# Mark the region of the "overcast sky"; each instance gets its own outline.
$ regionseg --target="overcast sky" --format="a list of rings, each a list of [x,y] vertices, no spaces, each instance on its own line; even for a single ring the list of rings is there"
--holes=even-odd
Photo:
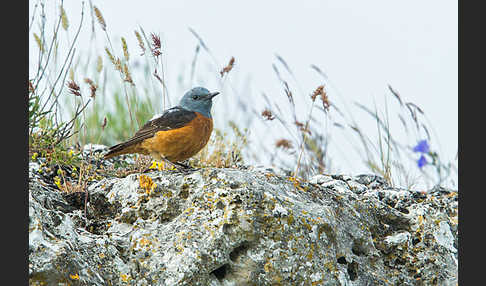
[[[426,114],[440,142],[433,142],[447,160],[453,160],[458,149],[458,15],[457,1],[445,0],[420,0],[394,1],[387,0],[291,1],[184,1],[102,1],[92,0],[92,4],[101,10],[107,23],[109,33],[114,39],[123,36],[127,38],[129,47],[137,47],[133,31],[140,26],[147,32],[155,32],[161,35],[166,64],[168,85],[174,87],[180,70],[190,65],[197,41],[187,28],[192,27],[204,40],[222,66],[234,55],[236,59],[234,87],[239,87],[248,81],[254,94],[283,94],[281,86],[277,79],[271,65],[276,62],[275,54],[282,56],[292,69],[305,93],[310,93],[322,80],[309,66],[314,63],[324,71],[342,96],[351,102],[359,102],[372,107],[373,101],[382,102],[389,84],[407,100],[421,107]],[[73,27],[78,21],[81,1],[63,1]],[[89,44],[89,25],[85,25],[78,47]],[[207,89],[218,89],[216,83]],[[38,0],[30,0],[31,8]],[[217,101],[214,106],[215,113],[218,107]]]

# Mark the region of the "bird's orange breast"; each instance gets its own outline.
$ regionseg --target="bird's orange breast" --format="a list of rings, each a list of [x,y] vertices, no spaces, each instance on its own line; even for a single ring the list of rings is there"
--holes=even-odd
[[[148,151],[148,153],[155,153],[173,162],[183,161],[197,154],[208,143],[213,127],[213,123],[211,118],[208,118],[196,112],[197,116],[185,126],[176,129],[165,131],[157,131],[154,136],[141,142],[140,147]]]

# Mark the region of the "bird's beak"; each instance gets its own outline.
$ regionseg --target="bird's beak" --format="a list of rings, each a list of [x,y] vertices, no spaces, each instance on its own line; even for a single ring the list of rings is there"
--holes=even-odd
[[[213,92],[209,94],[208,97],[210,99],[211,99],[220,93],[221,92]]]

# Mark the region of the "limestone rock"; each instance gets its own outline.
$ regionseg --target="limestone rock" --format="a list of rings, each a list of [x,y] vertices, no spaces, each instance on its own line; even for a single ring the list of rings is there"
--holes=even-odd
[[[31,284],[64,285],[314,285],[457,285],[457,191],[440,189],[424,193],[390,188],[377,176],[319,176],[303,182],[262,170],[214,169],[200,169],[183,172],[175,171],[156,171],[145,174],[133,174],[123,178],[106,178],[89,185],[85,219],[85,192],[65,194],[33,175],[36,167],[33,163],[29,181],[29,275]]]

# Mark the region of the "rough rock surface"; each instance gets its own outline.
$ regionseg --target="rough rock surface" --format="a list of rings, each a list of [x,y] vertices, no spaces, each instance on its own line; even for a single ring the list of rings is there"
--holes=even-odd
[[[354,177],[317,175],[307,182],[300,182],[292,178],[279,176],[265,170],[201,169],[183,172],[175,171],[157,171],[145,174],[133,174],[123,178],[106,178],[90,185],[88,189],[87,220],[84,216],[84,192],[67,194],[43,182],[41,177],[36,175],[36,164],[31,162],[29,180],[29,279],[31,285],[308,285],[457,285],[457,259],[457,191],[436,189],[423,193],[391,188],[379,177],[367,175]]]

